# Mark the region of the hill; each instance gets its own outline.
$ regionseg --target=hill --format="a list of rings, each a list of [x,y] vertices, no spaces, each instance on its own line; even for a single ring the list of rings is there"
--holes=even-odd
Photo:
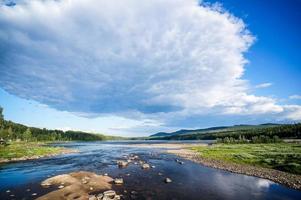
[[[239,125],[223,127],[215,127],[203,129],[189,130],[180,130],[175,132],[169,133],[161,132],[150,136],[149,139],[153,140],[157,139],[170,140],[193,140],[202,139],[206,140],[230,137],[236,139],[243,136],[247,139],[251,139],[252,137],[265,136],[271,137],[276,136],[280,138],[301,138],[301,123],[295,124],[277,124],[267,123],[269,124],[251,125]]]
[[[201,129],[197,129],[191,130],[184,129],[177,131],[169,133],[164,132],[160,132],[149,136],[152,137],[162,137],[179,135],[192,134],[208,133],[217,132],[227,131],[244,129],[261,128],[268,127],[272,127],[279,126],[282,124],[265,123],[267,124],[253,125],[244,125],[224,126],[213,127]]]

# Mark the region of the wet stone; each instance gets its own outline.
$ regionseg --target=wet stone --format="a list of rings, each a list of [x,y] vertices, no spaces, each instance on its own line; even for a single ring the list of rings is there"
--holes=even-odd
[[[123,178],[115,178],[114,181],[115,184],[123,184],[124,183]]]
[[[142,164],[142,169],[149,169],[150,167],[150,165],[146,163],[144,164]]]
[[[173,181],[169,178],[165,178],[164,182],[167,183],[171,183]]]

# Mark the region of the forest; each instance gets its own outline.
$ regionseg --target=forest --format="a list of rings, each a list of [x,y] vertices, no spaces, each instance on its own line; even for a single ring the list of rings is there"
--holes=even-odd
[[[30,127],[10,121],[4,119],[3,113],[3,109],[4,108],[0,107],[0,138],[6,141],[10,140],[11,141],[64,141],[90,141],[105,140],[120,139],[120,137],[101,135],[103,134],[95,134],[79,131],[71,131],[53,130]]]

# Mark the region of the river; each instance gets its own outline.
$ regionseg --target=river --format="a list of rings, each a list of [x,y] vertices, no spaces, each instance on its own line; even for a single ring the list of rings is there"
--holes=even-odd
[[[44,158],[37,160],[6,164],[0,166],[0,200],[13,199],[34,199],[51,191],[53,188],[44,189],[40,186],[40,182],[55,175],[77,171],[81,170],[94,172],[98,174],[108,173],[112,177],[123,177],[125,184],[112,188],[120,194],[123,194],[125,199],[131,199],[131,191],[135,191],[135,195],[136,199],[172,199],[176,200],[202,199],[210,200],[217,199],[231,200],[275,199],[301,199],[301,191],[294,190],[264,179],[228,172],[221,170],[205,167],[187,160],[180,159],[173,155],[164,153],[162,149],[139,147],[131,144],[148,143],[144,141],[118,141],[114,142],[81,142],[61,143],[55,145],[79,150],[78,153],[57,156],[49,158]],[[116,161],[129,154],[134,154],[139,156],[143,160],[156,167],[148,170],[144,170],[138,165],[132,164],[125,168],[118,168]],[[163,181],[168,176],[173,182],[167,184]],[[175,162],[175,158],[184,161],[183,165]],[[152,143],[163,143],[171,141],[149,141]],[[38,194],[32,197],[33,192]]]

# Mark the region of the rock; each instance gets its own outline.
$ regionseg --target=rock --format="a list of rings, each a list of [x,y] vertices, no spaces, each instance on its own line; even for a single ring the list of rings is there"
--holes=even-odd
[[[140,158],[136,155],[132,155],[128,158],[131,160],[138,160]]]
[[[89,200],[98,200],[96,196],[94,195],[89,195]]]
[[[114,180],[111,177],[107,176],[98,175],[92,172],[78,171],[80,172],[75,172],[68,174],[60,175],[47,179],[41,183],[45,184],[48,183],[58,187],[64,183],[64,188],[58,189],[49,193],[38,198],[38,200],[61,199],[89,199],[89,194],[92,188],[93,191],[103,191],[108,190],[112,188],[112,184],[110,183]]]
[[[104,196],[101,192],[100,194],[99,194],[96,196],[97,200],[102,200]]]
[[[103,193],[103,198],[107,197],[108,198],[113,199],[115,197],[116,193],[114,190],[109,190],[104,192]]]
[[[173,181],[169,178],[165,178],[165,183],[171,183]]]
[[[150,167],[150,165],[146,163],[144,164],[142,164],[142,169],[149,169]]]
[[[184,165],[184,162],[179,160],[180,159],[175,159],[176,162],[182,165],[183,163]]]
[[[135,191],[131,191],[132,196],[133,195],[137,195],[139,193]]]
[[[128,163],[127,161],[118,160],[117,163],[118,166],[121,167],[125,167],[129,164]]]
[[[124,182],[123,183],[123,178],[115,178],[114,181],[115,184],[123,184]]]
[[[47,183],[42,183],[41,186],[43,187],[47,187],[51,186],[51,184],[46,182]]]

